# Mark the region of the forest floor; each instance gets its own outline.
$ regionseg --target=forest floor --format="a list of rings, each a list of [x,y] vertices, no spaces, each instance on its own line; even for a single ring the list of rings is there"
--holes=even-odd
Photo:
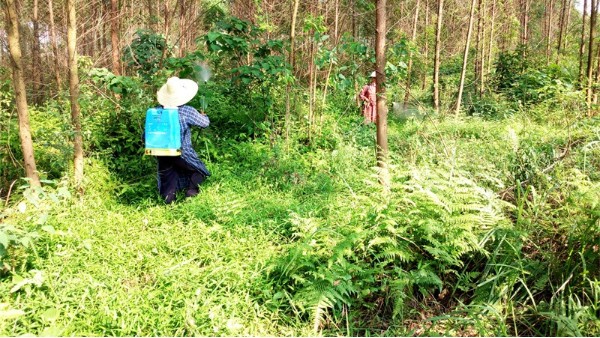
[[[30,237],[37,243],[33,250],[15,251],[14,257],[31,256],[18,272],[0,281],[0,321],[0,335],[16,336],[30,334],[45,336],[253,336],[257,335],[302,336],[314,335],[312,322],[305,317],[293,315],[281,307],[277,299],[285,295],[271,292],[279,281],[269,278],[270,263],[282,255],[294,238],[291,225],[297,216],[325,220],[332,210],[350,196],[362,193],[361,185],[375,183],[373,126],[361,126],[357,119],[341,127],[344,138],[330,149],[288,153],[284,146],[271,147],[255,140],[222,148],[207,164],[214,174],[202,185],[200,195],[168,205],[162,204],[153,188],[153,172],[144,178],[146,192],[122,182],[95,158],[87,159],[88,188],[85,197],[74,203],[65,201],[60,185],[43,200],[29,199],[3,211],[6,223],[36,224],[38,230]],[[501,120],[468,119],[462,120],[390,121],[390,145],[394,166],[416,166],[443,161],[455,164],[455,169],[467,172],[485,188],[498,192],[508,188],[509,155],[520,144],[544,144],[558,151],[584,132],[535,122],[529,118],[517,117]],[[427,317],[421,322],[386,332],[378,331],[384,324],[374,328],[331,327],[325,332],[349,335],[429,334]],[[589,158],[573,160],[589,162],[580,164],[599,173],[598,161]],[[593,141],[593,131],[598,131],[598,123],[585,132],[585,142]],[[462,331],[442,331],[438,334],[477,334],[468,327]],[[122,198],[137,194],[137,198]]]

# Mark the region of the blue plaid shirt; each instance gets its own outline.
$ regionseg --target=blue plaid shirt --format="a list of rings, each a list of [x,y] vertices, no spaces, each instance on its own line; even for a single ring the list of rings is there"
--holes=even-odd
[[[209,126],[210,121],[207,115],[201,114],[193,107],[186,105],[178,106],[179,119],[181,131],[181,158],[191,166],[210,177],[210,173],[203,162],[199,158],[192,146],[191,137],[191,127],[194,126],[205,128]]]

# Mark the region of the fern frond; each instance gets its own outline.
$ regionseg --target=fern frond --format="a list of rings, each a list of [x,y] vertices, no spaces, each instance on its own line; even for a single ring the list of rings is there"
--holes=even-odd
[[[401,262],[407,263],[413,261],[415,255],[411,251],[406,248],[392,247],[387,247],[380,253],[375,255],[376,258],[379,259],[383,258],[390,261],[398,260]]]

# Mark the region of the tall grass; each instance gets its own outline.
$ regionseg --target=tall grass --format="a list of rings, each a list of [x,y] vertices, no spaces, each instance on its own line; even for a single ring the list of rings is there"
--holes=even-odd
[[[600,218],[599,122],[551,110],[545,117],[537,111],[519,112],[503,119],[426,117],[422,120],[391,118],[389,132],[393,184],[391,194],[382,194],[376,178],[373,126],[363,126],[358,115],[345,115],[329,108],[312,143],[299,133],[280,140],[275,132],[263,138],[225,137],[216,130],[195,134],[195,143],[214,174],[203,184],[201,194],[192,200],[180,197],[175,205],[164,205],[157,194],[153,158],[111,158],[105,149],[91,147],[86,166],[86,193],[83,199],[71,197],[67,180],[56,179],[41,190],[20,189],[0,215],[1,276],[0,283],[0,335],[113,335],[117,336],[366,335],[597,335],[600,331],[598,315]],[[103,135],[94,129],[90,139]]]

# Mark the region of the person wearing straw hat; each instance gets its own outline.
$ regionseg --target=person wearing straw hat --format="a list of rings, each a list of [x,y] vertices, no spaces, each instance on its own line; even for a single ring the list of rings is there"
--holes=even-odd
[[[157,156],[158,166],[158,185],[159,191],[166,204],[173,203],[177,191],[186,189],[185,196],[190,197],[196,196],[199,192],[199,186],[210,174],[204,163],[200,160],[191,143],[191,126],[205,128],[209,126],[210,121],[207,115],[186,104],[195,96],[198,90],[198,84],[191,80],[172,77],[157,91],[157,101],[165,108],[177,108],[178,112],[181,131],[181,156]]]
[[[374,70],[370,75],[370,83],[366,85],[362,89],[359,94],[359,98],[363,101],[363,108],[364,124],[368,124],[376,121],[376,73]]]

